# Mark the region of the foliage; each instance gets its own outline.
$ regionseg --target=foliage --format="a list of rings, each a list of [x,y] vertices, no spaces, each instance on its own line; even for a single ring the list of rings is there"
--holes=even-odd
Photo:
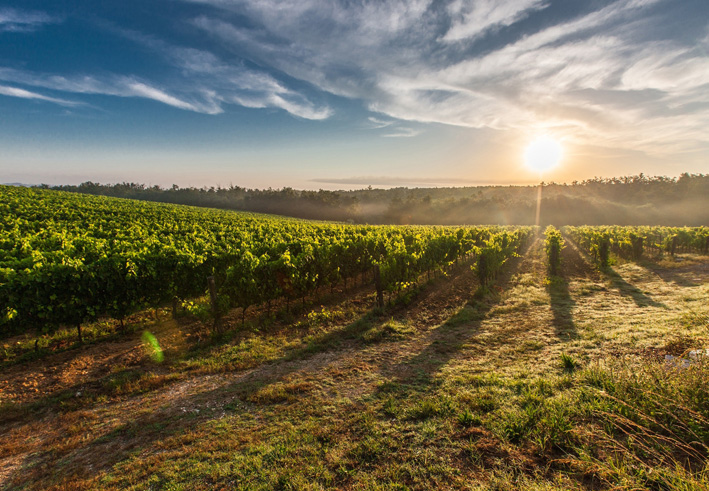
[[[547,227],[545,234],[545,250],[547,255],[550,273],[551,275],[555,276],[559,274],[561,263],[561,251],[565,245],[560,231],[551,225]]]
[[[517,252],[530,233],[531,228],[471,227],[422,227],[362,226],[308,222],[231,212],[82,195],[47,190],[1,186],[0,205],[5,211],[0,222],[0,333],[28,330],[48,331],[64,325],[76,326],[104,317],[122,319],[138,310],[166,305],[177,299],[187,300],[205,294],[208,276],[214,276],[219,298],[218,311],[238,306],[244,313],[248,308],[281,299],[303,299],[316,294],[322,287],[368,279],[374,265],[380,266],[383,289],[393,293],[416,284],[422,274],[446,268],[461,258],[477,254],[480,280],[487,284],[508,257]]]
[[[563,231],[583,249],[594,257],[600,267],[607,267],[610,263],[610,253],[626,259],[636,261],[649,254],[659,255],[665,253],[673,255],[677,252],[691,252],[699,254],[709,254],[709,227],[685,227],[639,226],[632,227],[610,226],[596,227],[588,226],[574,227],[566,226]]]
[[[533,229],[529,227],[516,229],[512,231],[505,231],[491,236],[480,246],[476,250],[477,261],[474,269],[482,286],[487,287],[497,276],[502,267],[509,258],[518,254],[526,244],[530,236]]]

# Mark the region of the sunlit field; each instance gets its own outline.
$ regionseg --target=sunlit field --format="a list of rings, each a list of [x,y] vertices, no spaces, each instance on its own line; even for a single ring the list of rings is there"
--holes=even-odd
[[[378,227],[335,224],[16,188],[1,188],[4,210],[0,295],[4,307],[0,346],[0,488],[9,489],[698,489],[709,487],[709,402],[706,352],[709,324],[709,230],[704,227]],[[171,262],[160,268],[156,256]]]
[[[706,0],[358,0],[260,0],[50,1],[4,0],[0,5],[0,491],[237,490],[709,491],[709,44]]]

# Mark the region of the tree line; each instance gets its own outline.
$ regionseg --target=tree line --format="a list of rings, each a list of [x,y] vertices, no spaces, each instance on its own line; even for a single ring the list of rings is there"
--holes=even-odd
[[[231,185],[227,187],[180,187],[176,185],[166,188],[130,182],[111,184],[88,182],[77,185],[54,186],[53,189],[88,194],[226,209],[275,214],[308,219],[347,221],[364,224],[431,224],[448,225],[469,224],[534,225],[537,194],[537,186],[488,186],[445,188],[421,188],[363,189],[351,191],[299,190],[288,187],[277,189],[254,189]],[[544,183],[541,217],[541,225],[643,225],[696,226],[709,224],[709,175],[685,173],[676,178],[640,175],[615,178],[596,178],[566,183]]]

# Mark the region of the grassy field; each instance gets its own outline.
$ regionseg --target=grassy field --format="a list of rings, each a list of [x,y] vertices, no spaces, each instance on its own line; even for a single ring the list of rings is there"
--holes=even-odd
[[[629,489],[709,489],[709,367],[700,358],[687,366],[665,362],[665,355],[681,356],[709,345],[709,258],[690,255],[619,264],[606,271],[596,271],[569,241],[563,251],[561,275],[549,278],[542,242],[537,239],[523,256],[512,260],[491,290],[481,292],[468,265],[463,265],[382,310],[373,310],[374,293],[366,288],[333,293],[300,312],[259,321],[256,310],[243,329],[239,312],[226,319],[227,333],[213,338],[206,327],[187,316],[173,321],[165,310],[131,317],[129,334],[119,335],[112,324],[97,324],[85,330],[86,345],[76,346],[70,332],[41,340],[35,354],[33,337],[3,340],[0,371],[0,488],[5,489]],[[152,332],[160,346],[160,357],[143,332]]]

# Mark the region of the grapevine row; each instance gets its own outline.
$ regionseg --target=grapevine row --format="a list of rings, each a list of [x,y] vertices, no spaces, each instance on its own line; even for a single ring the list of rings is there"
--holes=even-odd
[[[250,307],[280,299],[305,298],[324,288],[367,276],[378,266],[382,288],[394,293],[417,281],[422,274],[440,269],[468,255],[478,256],[478,274],[484,284],[492,278],[504,261],[521,247],[531,229],[507,229],[492,227],[390,227],[354,226],[278,219],[262,216],[20,188],[0,187],[0,278],[0,329],[7,332],[30,329],[50,330],[63,325],[79,326],[103,316],[122,320],[135,311],[167,305],[176,298],[185,299],[205,294],[207,278],[212,276],[222,310],[239,306],[244,313]]]
[[[659,255],[664,253],[673,254],[683,252],[689,252],[699,254],[709,254],[709,227],[622,226],[584,226],[578,227],[566,226],[563,231],[583,249],[592,255],[600,266],[605,267],[609,265],[611,253],[629,260],[638,260],[645,255]]]
[[[549,267],[549,271],[552,276],[557,276],[560,274],[561,266],[561,252],[564,246],[564,241],[561,232],[550,224],[545,231],[545,253],[546,251]]]

